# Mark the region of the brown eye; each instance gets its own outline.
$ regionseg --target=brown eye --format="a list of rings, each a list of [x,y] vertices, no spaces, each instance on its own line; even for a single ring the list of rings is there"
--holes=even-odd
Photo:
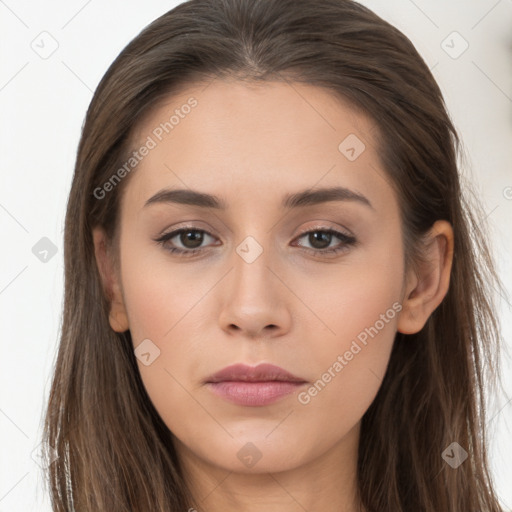
[[[188,231],[183,231],[178,235],[181,243],[187,248],[192,249],[196,248],[201,245],[204,238],[204,236],[201,231],[195,230],[186,230]]]
[[[308,242],[316,249],[323,249],[327,248],[330,244],[332,240],[332,233],[318,231],[308,233]]]
[[[164,248],[166,250],[172,253],[182,254],[186,256],[197,253],[203,249],[202,245],[206,237],[215,238],[204,230],[192,228],[182,228],[163,235],[157,239],[155,241],[161,244]]]
[[[299,245],[316,254],[331,254],[341,252],[347,250],[350,246],[355,244],[356,240],[353,236],[345,234],[330,228],[325,229],[317,229],[308,231],[299,236],[298,239],[307,238],[307,242],[312,246],[308,247],[301,244]],[[334,247],[330,247],[332,242],[334,240],[338,239],[338,243]]]

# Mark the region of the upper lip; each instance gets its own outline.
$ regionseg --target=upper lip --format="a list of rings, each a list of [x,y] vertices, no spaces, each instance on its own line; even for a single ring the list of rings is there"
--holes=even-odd
[[[263,363],[253,367],[245,364],[237,364],[231,365],[210,376],[206,380],[207,383],[212,383],[226,381],[236,381],[255,382],[274,381],[297,382],[306,382],[306,381],[277,366],[271,364]]]

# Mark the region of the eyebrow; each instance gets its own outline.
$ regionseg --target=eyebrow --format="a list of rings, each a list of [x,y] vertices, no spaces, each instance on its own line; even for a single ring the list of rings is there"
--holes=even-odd
[[[373,205],[364,195],[343,187],[333,187],[313,190],[309,189],[295,193],[286,195],[282,201],[282,208],[287,209],[297,208],[315,205],[331,201],[354,201],[374,209]],[[144,208],[153,204],[172,203],[181,204],[213,209],[225,210],[229,207],[226,202],[217,196],[189,189],[163,189],[145,201]]]

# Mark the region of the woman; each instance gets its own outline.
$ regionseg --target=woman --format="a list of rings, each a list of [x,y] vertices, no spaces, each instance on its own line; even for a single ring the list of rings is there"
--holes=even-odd
[[[346,0],[192,0],[176,7],[152,23],[124,49],[108,70],[94,94],[83,129],[67,211],[65,234],[65,301],[62,335],[46,420],[45,440],[59,457],[48,467],[54,510],[226,511],[292,510],[493,512],[501,510],[487,467],[484,423],[484,381],[497,375],[499,331],[490,290],[499,285],[475,208],[466,205],[457,170],[458,139],[435,80],[415,48],[403,34],[363,6]]]

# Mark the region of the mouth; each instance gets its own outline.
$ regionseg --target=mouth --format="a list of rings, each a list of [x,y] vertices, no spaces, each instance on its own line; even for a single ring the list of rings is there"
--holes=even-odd
[[[294,392],[308,382],[277,366],[269,364],[263,364],[253,367],[243,364],[236,364],[227,367],[211,376],[205,380],[206,386],[216,395],[238,405],[247,406],[261,406],[268,405]]]

